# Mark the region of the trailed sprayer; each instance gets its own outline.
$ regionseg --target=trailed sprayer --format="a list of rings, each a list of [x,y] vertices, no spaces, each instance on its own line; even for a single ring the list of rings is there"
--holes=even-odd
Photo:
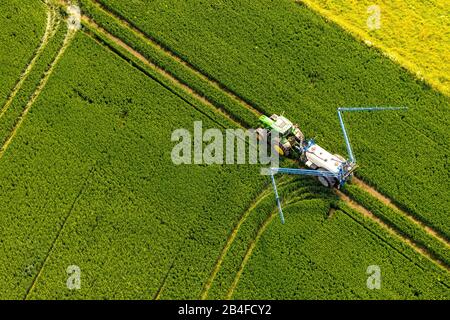
[[[343,112],[367,112],[393,110],[406,110],[406,107],[344,107],[337,110],[340,125],[346,146],[348,155],[347,159],[340,155],[331,153],[315,143],[313,139],[306,140],[298,125],[293,123],[283,116],[274,114],[269,117],[264,115],[260,117],[261,127],[255,130],[259,139],[263,139],[269,142],[272,140],[274,150],[281,156],[288,157],[297,161],[306,168],[276,168],[272,167],[269,171],[281,220],[284,224],[284,217],[274,175],[278,173],[283,174],[308,175],[315,176],[321,184],[327,187],[333,187],[340,188],[352,177],[354,172],[357,168],[356,160],[354,156],[344,122],[343,117]],[[270,139],[275,131],[277,134],[274,139]]]

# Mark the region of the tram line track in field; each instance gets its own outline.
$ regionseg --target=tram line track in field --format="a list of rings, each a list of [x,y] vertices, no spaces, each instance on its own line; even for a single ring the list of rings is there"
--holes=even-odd
[[[64,54],[74,36],[75,31],[71,30],[68,30],[65,37],[63,42],[56,56],[48,68],[45,72],[39,83],[37,87],[28,101],[20,115],[17,119],[13,127],[9,133],[0,149],[0,158],[2,158],[4,154],[10,145],[24,121],[34,103],[40,95],[47,83],[56,66]]]
[[[47,10],[47,20],[45,29],[44,34],[41,39],[40,43],[35,52],[32,58],[23,71],[18,80],[16,84],[9,95],[6,102],[0,110],[0,119],[4,115],[12,103],[12,102],[22,87],[25,81],[35,65],[37,61],[46,47],[51,37],[55,34],[57,27],[58,21],[56,15],[55,9],[46,1],[45,2]]]

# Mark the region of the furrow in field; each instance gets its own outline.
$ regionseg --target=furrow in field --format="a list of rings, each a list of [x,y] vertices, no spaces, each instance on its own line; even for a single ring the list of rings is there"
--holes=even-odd
[[[231,299],[239,281],[247,263],[253,252],[253,251],[257,244],[260,238],[263,234],[274,218],[277,214],[277,210],[270,212],[270,214],[263,223],[258,230],[255,238],[250,243],[244,256],[238,271],[236,274],[232,284],[227,292],[226,299],[229,300]]]
[[[49,40],[54,34],[56,31],[57,20],[56,17],[56,13],[53,7],[46,0],[45,2],[47,9],[47,19],[46,26],[44,34],[36,51],[31,60],[28,64],[25,69],[20,76],[18,81],[14,87],[3,107],[1,108],[0,113],[0,118],[5,114],[12,102],[33,68],[37,61],[39,57],[47,45]]]
[[[2,147],[0,149],[0,158],[2,157],[14,138],[26,117],[32,106],[46,85],[57,64],[63,55],[69,44],[76,32],[70,29],[67,33],[62,45],[55,58],[48,68],[35,91],[26,105],[24,109],[19,117]]]
[[[393,200],[385,196],[369,185],[360,179],[356,178],[353,178],[353,183],[361,188],[377,199],[381,201],[382,203],[398,212],[400,214],[408,218],[412,222],[421,228],[427,233],[437,239],[441,242],[448,248],[450,248],[450,242],[437,231],[427,225],[410,214],[400,208],[395,204]]]
[[[408,245],[413,249],[419,254],[427,258],[444,269],[450,272],[450,267],[432,255],[428,250],[428,249],[418,245],[414,241],[407,237],[403,235],[397,230],[387,224],[376,216],[370,211],[362,205],[352,200],[350,197],[338,190],[336,191],[340,198],[342,200],[353,209],[355,210],[364,216],[371,219],[379,225],[385,230],[396,237],[401,239],[404,243]]]
[[[209,290],[217,274],[218,273],[226,255],[232,244],[237,235],[240,228],[245,221],[248,216],[256,207],[259,203],[269,195],[268,191],[270,190],[270,186],[262,191],[250,206],[243,214],[235,226],[231,231],[227,240],[219,256],[209,277],[205,284],[202,292],[200,298],[201,300],[207,299]]]
[[[251,102],[247,101],[235,93],[223,84],[205,73],[181,57],[169,47],[162,44],[144,32],[124,18],[101,3],[95,0],[91,0],[92,3],[109,16],[116,21],[118,21],[123,27],[128,29],[137,35],[147,43],[158,50],[182,65],[188,68],[201,79],[208,82],[212,86],[220,90],[232,99],[244,106],[254,114],[258,116],[263,112],[259,110]]]

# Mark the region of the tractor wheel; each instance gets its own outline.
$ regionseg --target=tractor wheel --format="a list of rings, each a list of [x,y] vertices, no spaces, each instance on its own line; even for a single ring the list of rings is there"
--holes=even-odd
[[[284,145],[286,144],[279,143],[279,149],[280,147],[283,151],[283,155],[287,157],[289,157],[291,149],[290,151],[290,143],[287,143],[288,146]]]
[[[288,147],[287,149],[280,140],[281,139],[277,138],[273,141],[273,148],[277,154],[278,154],[281,156],[285,156],[285,157],[289,156],[290,151]]]
[[[281,144],[276,144],[275,146],[274,144],[274,149],[277,153],[278,154],[281,156],[284,156],[285,154],[283,147]]]
[[[317,178],[320,183],[324,186],[330,188],[334,187],[334,186],[336,183],[337,182],[336,179],[329,177],[322,176],[318,176]],[[325,172],[327,172],[327,170],[323,168],[318,168],[317,170]]]

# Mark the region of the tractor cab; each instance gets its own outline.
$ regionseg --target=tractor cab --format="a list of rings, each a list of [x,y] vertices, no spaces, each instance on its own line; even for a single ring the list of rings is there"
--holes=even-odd
[[[300,156],[304,140],[304,136],[298,126],[283,116],[274,114],[269,117],[262,115],[259,119],[263,127],[255,130],[259,139],[264,138],[268,140],[272,132],[276,132],[278,135],[277,140],[274,146],[275,151],[279,153],[281,156],[285,156],[296,159]]]
[[[272,116],[271,120],[275,120],[272,124],[272,129],[277,131],[281,136],[285,136],[289,134],[291,131],[293,127],[293,123],[283,116],[272,115]]]

